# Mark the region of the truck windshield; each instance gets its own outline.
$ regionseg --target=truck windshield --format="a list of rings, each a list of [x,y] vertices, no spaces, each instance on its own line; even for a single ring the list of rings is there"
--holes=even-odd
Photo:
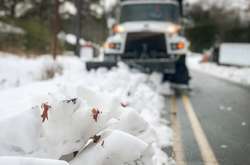
[[[121,23],[125,22],[136,21],[166,21],[175,22],[175,23],[179,21],[180,14],[179,13],[179,6],[174,4],[153,4],[149,3],[151,4],[135,4],[125,5],[122,7],[120,21]]]

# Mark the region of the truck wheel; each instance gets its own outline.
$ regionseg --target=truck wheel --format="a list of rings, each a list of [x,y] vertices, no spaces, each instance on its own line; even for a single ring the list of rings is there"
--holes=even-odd
[[[164,74],[163,80],[169,80],[171,83],[183,85],[189,85],[189,82],[191,78],[190,79],[190,75],[188,69],[186,65],[186,56],[181,56],[178,61],[177,61],[175,65],[176,69],[176,70],[175,74],[171,75],[167,74]]]

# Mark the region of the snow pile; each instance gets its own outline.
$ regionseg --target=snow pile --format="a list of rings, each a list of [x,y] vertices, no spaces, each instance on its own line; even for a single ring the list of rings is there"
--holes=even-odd
[[[0,140],[0,156],[20,156],[46,158],[58,159],[62,156],[78,151],[77,157],[69,163],[73,165],[83,164],[90,165],[101,164],[105,165],[126,164],[136,164],[141,163],[149,165],[171,164],[172,160],[165,155],[160,147],[171,145],[171,130],[166,125],[166,121],[161,118],[161,112],[164,108],[164,99],[159,93],[162,88],[160,80],[161,76],[157,74],[153,74],[149,76],[128,68],[122,64],[117,68],[108,71],[105,69],[100,69],[96,71],[87,72],[79,59],[71,57],[62,57],[57,61],[62,67],[62,75],[48,81],[32,83],[16,88],[10,89],[6,89],[0,93],[0,100],[3,102],[0,105],[0,127],[1,131]],[[37,60],[32,60],[21,66],[28,66],[28,64],[35,66],[39,64]],[[15,57],[12,62],[20,61]],[[38,72],[34,72],[34,75],[41,74]],[[23,74],[26,79],[30,76]],[[12,72],[11,76],[18,76]]]
[[[70,165],[67,162],[63,161],[47,159],[30,158],[18,157],[0,157],[0,164],[9,165]]]
[[[250,85],[250,68],[246,67],[240,68],[239,67],[227,66],[218,65],[213,63],[200,63],[202,56],[198,55],[193,55],[195,56],[190,56],[188,59],[188,64],[189,68],[205,73],[207,73],[214,76],[237,83],[239,83],[245,85]]]
[[[129,164],[136,164],[136,162],[140,162],[143,164],[153,164],[152,160],[150,158],[152,155],[149,150],[150,150],[148,144],[137,138],[136,137],[121,131],[116,130],[108,132],[104,132],[108,135],[103,139],[103,145],[95,145],[88,148],[82,152],[80,156],[75,159],[71,162],[71,165],[80,165],[84,162],[87,165],[91,165],[95,164],[97,165],[102,164],[106,165]],[[93,157],[97,157],[94,160]]]
[[[117,98],[110,97],[103,93],[100,95],[93,92],[80,86],[76,87],[69,86],[64,88],[66,93],[72,91],[69,94],[76,97],[70,99],[60,90],[57,92],[40,97],[40,96],[33,98],[34,103],[43,101],[44,103],[40,106],[36,106],[29,110],[4,116],[0,119],[0,125],[2,133],[0,137],[0,155],[6,155],[40,157],[59,159],[61,156],[82,150],[82,147],[86,148],[79,155],[76,159],[72,161],[72,164],[80,164],[83,162],[88,165],[95,164],[122,164],[130,162],[139,161],[150,164],[155,164],[160,161],[163,161],[164,158],[154,155],[159,149],[160,144],[157,144],[157,136],[152,126],[147,123],[133,108],[126,108],[121,105]],[[88,146],[89,140],[92,140],[92,144]],[[95,160],[93,155],[97,155]],[[165,158],[164,162],[169,161]]]

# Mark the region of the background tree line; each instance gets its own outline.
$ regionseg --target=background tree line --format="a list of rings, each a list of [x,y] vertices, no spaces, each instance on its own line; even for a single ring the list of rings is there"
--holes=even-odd
[[[55,9],[55,3],[57,0],[0,0],[0,23],[6,23],[15,27],[18,27],[24,30],[25,33],[21,35],[13,33],[9,33],[5,34],[0,32],[0,50],[19,51],[34,53],[49,53],[52,48],[52,40],[54,31],[53,28],[55,20],[53,18],[55,14],[54,7]],[[81,16],[82,32],[81,36],[86,40],[92,41],[96,43],[100,43],[105,39],[107,32],[105,15],[97,12],[102,8],[100,0],[81,0],[82,8],[81,12]],[[75,20],[76,14],[73,14],[67,11],[63,11],[64,5],[67,3],[73,5],[73,7],[77,0],[58,0],[60,4],[59,12],[60,14],[59,29],[63,32],[73,34],[75,34],[76,29]],[[74,46],[69,44],[60,42],[60,49],[74,49]]]
[[[36,53],[47,53],[51,52],[54,32],[53,27],[55,1],[59,1],[60,5],[60,17],[59,26],[60,31],[67,33],[75,34],[76,30],[76,24],[75,19],[76,15],[67,11],[63,11],[63,7],[66,3],[75,4],[77,0],[4,0],[0,0],[0,50],[16,51]],[[193,51],[200,52],[222,42],[250,42],[250,25],[249,20],[250,6],[246,9],[245,13],[249,13],[245,17],[249,19],[242,20],[243,16],[239,17],[239,10],[231,10],[225,9],[226,4],[219,7],[216,4],[206,9],[205,10],[201,3],[197,3],[192,5],[186,6],[186,15],[191,25],[186,28],[186,34],[192,44],[191,47]],[[81,37],[89,41],[100,44],[103,43],[108,34],[107,23],[105,14],[103,0],[81,0]],[[1,22],[23,29],[25,34],[5,33],[1,32]],[[59,45],[61,49],[74,49],[74,45],[70,45],[61,41]]]
[[[226,9],[224,8],[226,4],[222,7],[215,6],[216,4],[212,6],[208,9],[204,9],[201,4],[196,4],[192,6],[187,10],[187,17],[192,21],[192,26],[187,27],[186,32],[187,37],[188,37],[192,44],[191,47],[192,51],[201,52],[205,49],[208,49],[221,43],[226,42],[239,42],[250,43],[250,4],[245,11],[241,11],[238,9]]]

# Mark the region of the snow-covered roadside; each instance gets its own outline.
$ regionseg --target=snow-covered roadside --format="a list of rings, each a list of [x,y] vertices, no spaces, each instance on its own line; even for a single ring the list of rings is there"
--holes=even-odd
[[[231,66],[226,66],[218,65],[214,63],[200,63],[202,56],[200,55],[190,55],[188,58],[188,65],[190,69],[205,73],[230,81],[241,84],[246,85],[250,85],[250,68],[242,68]]]
[[[62,75],[58,76],[51,80],[40,82],[30,80],[29,84],[25,84],[17,88],[6,87],[0,94],[0,98],[1,102],[0,107],[0,125],[1,129],[0,142],[0,155],[30,156],[57,159],[64,155],[81,149],[89,140],[92,136],[92,141],[96,141],[80,153],[77,159],[71,162],[72,165],[76,165],[83,161],[87,164],[102,164],[112,165],[124,163],[131,164],[142,162],[155,165],[173,162],[161,151],[161,147],[171,145],[171,130],[166,125],[166,121],[161,118],[161,112],[164,107],[164,99],[159,93],[161,87],[160,75],[154,74],[150,76],[131,70],[121,63],[119,68],[108,71],[104,69],[88,72],[84,69],[84,65],[76,57],[60,57],[58,63],[62,70]],[[41,114],[45,111],[47,105],[48,111],[48,121],[45,114],[44,122],[42,122]],[[15,65],[21,70],[22,67],[27,65]],[[13,57],[15,62],[19,60],[17,57]],[[34,68],[37,64],[31,64]],[[17,75],[12,73],[9,75]]]
[[[5,156],[7,157],[3,156],[1,157],[0,155],[0,164],[3,165],[68,165],[68,163],[64,161],[58,160],[47,159],[31,158],[19,157],[9,156],[11,157]]]
[[[39,58],[35,60],[24,58],[17,58],[16,56],[6,53],[0,52],[0,89],[5,89],[13,87],[17,87],[26,84],[36,81],[40,81],[44,79],[46,79],[45,70],[46,68],[50,67],[53,62],[51,58],[47,57]]]

